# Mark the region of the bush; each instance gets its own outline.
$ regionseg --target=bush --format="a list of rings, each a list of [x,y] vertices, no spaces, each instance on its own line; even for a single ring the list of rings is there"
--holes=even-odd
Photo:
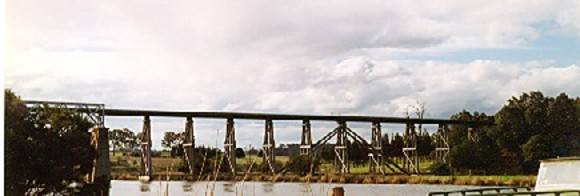
[[[291,156],[289,160],[286,165],[287,170],[301,175],[305,175],[309,173],[311,170],[311,166],[313,172],[317,170],[320,165],[320,161],[316,161],[312,162],[307,156]]]
[[[450,175],[450,171],[448,165],[444,163],[436,163],[432,165],[431,165],[429,169],[435,175],[439,175],[441,176],[446,175]]]

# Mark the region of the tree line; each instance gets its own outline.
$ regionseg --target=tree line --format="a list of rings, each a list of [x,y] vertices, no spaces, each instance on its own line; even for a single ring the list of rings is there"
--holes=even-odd
[[[573,98],[564,93],[554,97],[545,96],[541,92],[533,91],[510,98],[493,117],[483,113],[463,111],[453,115],[451,119],[472,120],[492,120],[495,125],[478,127],[470,134],[468,127],[460,125],[451,126],[449,131],[450,165],[455,174],[477,173],[484,174],[533,174],[537,172],[539,160],[565,156],[580,156],[580,97]],[[51,109],[46,107],[29,110],[20,99],[11,90],[5,90],[5,168],[5,194],[10,195],[44,194],[70,191],[68,185],[75,183],[85,184],[80,191],[89,194],[97,189],[99,185],[88,184],[86,177],[91,171],[96,154],[91,144],[91,136],[88,130],[94,126],[85,116],[70,110]],[[112,148],[135,151],[139,144],[140,134],[136,134],[127,129],[115,129],[110,132]],[[402,157],[402,149],[405,143],[404,138],[397,134],[390,138],[385,134],[382,141],[384,157],[391,158]],[[420,156],[430,156],[434,149],[434,136],[425,131],[420,133],[417,140],[417,150]],[[349,143],[349,157],[355,164],[367,161],[368,148],[356,143]],[[181,133],[167,133],[162,142],[163,146],[172,148],[180,144]],[[221,156],[220,150],[213,148],[200,148],[196,156],[207,154],[208,159]],[[322,148],[322,160],[327,161],[334,160],[331,144]],[[289,160],[288,165],[294,165],[300,173],[306,171],[301,163],[300,158]],[[237,149],[239,155],[243,154],[243,149]],[[176,150],[176,155],[183,153]]]
[[[555,97],[544,96],[540,91],[533,91],[509,99],[505,105],[493,116],[494,126],[481,127],[476,133],[475,140],[467,139],[467,128],[463,126],[453,126],[450,133],[451,154],[451,161],[452,167],[461,170],[473,170],[484,173],[511,174],[533,174],[537,172],[540,160],[566,156],[580,156],[580,97],[572,98],[563,92]],[[472,120],[492,118],[481,113],[472,113],[464,111],[452,116],[452,119]]]

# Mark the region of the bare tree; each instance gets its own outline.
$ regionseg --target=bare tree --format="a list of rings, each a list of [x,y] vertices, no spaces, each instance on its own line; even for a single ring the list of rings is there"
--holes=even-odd
[[[417,101],[417,102],[414,106],[415,111],[414,112],[418,119],[424,119],[424,118],[426,111],[426,103],[422,101]],[[418,127],[419,131],[419,135],[423,134],[422,133],[423,127],[422,129],[422,124],[419,124]]]

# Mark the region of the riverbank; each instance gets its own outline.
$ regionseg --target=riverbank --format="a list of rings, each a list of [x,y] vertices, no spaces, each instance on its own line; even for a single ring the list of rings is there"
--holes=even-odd
[[[273,176],[260,174],[251,174],[246,176],[220,176],[215,180],[220,181],[243,181],[270,182],[298,182],[321,183],[333,183],[356,184],[436,184],[459,185],[494,186],[535,186],[535,176],[417,176],[389,175],[385,176],[381,175],[335,175],[329,174],[320,176],[316,176],[280,175]],[[191,176],[178,173],[170,173],[168,174],[157,174],[153,175],[153,180],[166,180],[168,176],[170,180],[181,181],[185,180],[189,181],[204,180],[213,180],[215,177],[208,178],[208,176]],[[112,175],[113,180],[138,180],[138,176],[130,175]]]

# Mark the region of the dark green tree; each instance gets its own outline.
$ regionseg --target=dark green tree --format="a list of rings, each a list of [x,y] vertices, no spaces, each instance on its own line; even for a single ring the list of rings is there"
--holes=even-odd
[[[303,176],[308,174],[312,171],[313,173],[317,171],[320,165],[320,161],[319,160],[315,160],[314,162],[311,161],[308,156],[306,156],[292,155],[286,165],[286,167],[288,171],[293,172],[299,174]]]
[[[493,140],[487,136],[484,135],[480,137],[479,141],[465,140],[461,143],[452,148],[450,152],[450,158],[452,167],[456,169],[469,170],[478,171],[484,174],[488,174],[497,170],[498,166],[500,162],[500,153],[499,149]]]
[[[436,149],[432,141],[432,139],[428,132],[427,133],[426,131],[422,133],[423,135],[417,137],[417,151],[420,157],[421,156],[427,156]]]
[[[241,148],[236,148],[235,151],[236,149],[236,154],[235,152],[236,158],[245,158],[246,156],[244,150]]]
[[[388,133],[386,133],[382,136],[381,141],[382,149],[382,153],[383,157],[388,157],[390,156],[389,151],[391,147],[390,141],[389,138]]]
[[[402,148],[403,150],[404,144],[404,138],[400,135],[397,133],[396,133],[391,142],[390,148],[389,151],[389,156],[394,157],[402,157],[403,155]]]
[[[96,153],[90,144],[91,138],[89,130],[93,125],[83,116],[70,110],[56,109],[51,109],[47,107],[36,108],[33,112],[29,112],[19,98],[10,91],[5,90],[5,113],[6,117],[5,132],[5,162],[6,166],[5,185],[7,195],[42,195],[52,193],[62,193],[68,191],[67,186],[74,182],[85,183],[85,176],[91,171]]]
[[[577,150],[580,146],[578,142],[580,138],[578,131],[580,129],[579,116],[579,111],[575,100],[569,98],[566,94],[562,93],[557,98],[546,97],[540,92],[525,93],[518,97],[512,97],[508,102],[495,116],[495,121],[496,127],[490,130],[490,135],[494,138],[501,149],[504,162],[509,163],[504,165],[505,168],[514,167],[514,165],[522,165],[525,173],[536,173],[539,159],[561,156],[568,156],[576,154]]]
[[[355,162],[355,164],[360,164],[365,163],[368,159],[368,155],[369,151],[368,147],[366,147],[359,143],[358,142],[348,141],[347,143],[348,147],[347,152],[348,150],[348,154],[349,160]]]

